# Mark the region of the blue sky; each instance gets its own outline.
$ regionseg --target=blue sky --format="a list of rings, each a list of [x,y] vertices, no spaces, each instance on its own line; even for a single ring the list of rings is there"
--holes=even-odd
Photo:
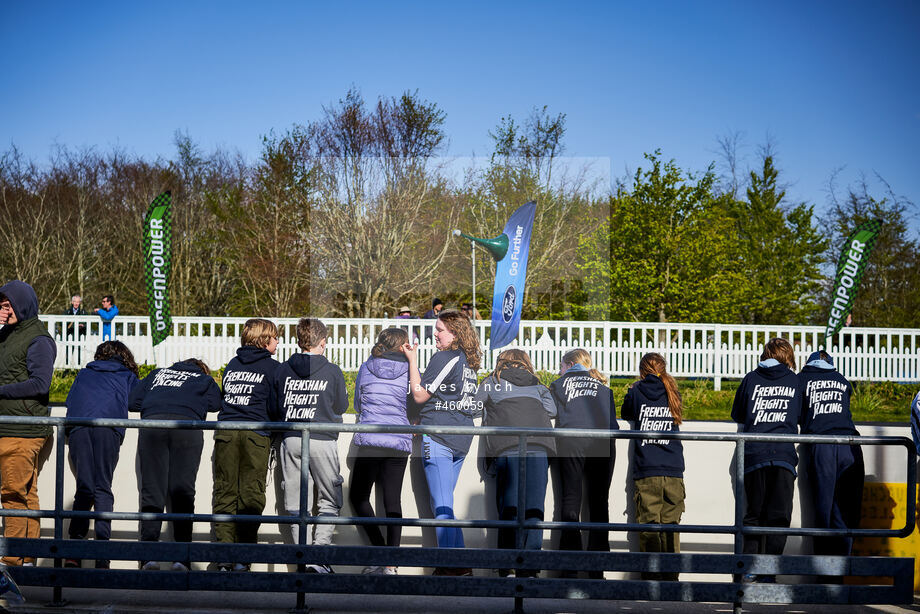
[[[791,198],[825,205],[827,179],[838,168],[842,187],[862,174],[880,173],[897,193],[920,204],[920,2],[892,0],[881,2],[521,2],[517,3],[329,2],[5,2],[0,9],[0,151],[14,145],[39,162],[47,160],[55,146],[119,148],[145,157],[172,156],[174,131],[183,130],[206,149],[218,146],[238,150],[251,161],[258,156],[261,135],[315,119],[354,84],[369,101],[411,90],[445,109],[450,156],[488,155],[488,132],[506,114],[522,120],[535,105],[567,114],[566,155],[606,158],[615,178],[642,163],[642,153],[658,148],[684,168],[700,171],[716,158],[716,137],[735,131],[742,133],[750,164],[756,161],[756,147],[770,137]]]

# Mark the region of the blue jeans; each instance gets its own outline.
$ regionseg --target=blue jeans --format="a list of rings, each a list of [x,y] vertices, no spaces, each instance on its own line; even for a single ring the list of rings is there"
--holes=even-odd
[[[547,484],[548,460],[546,452],[542,450],[530,450],[525,458],[524,519],[544,520],[544,506]],[[500,520],[516,520],[519,508],[518,495],[520,476],[519,456],[501,456],[496,459],[494,464],[497,476],[496,487],[496,501]],[[543,534],[542,529],[525,529],[523,548],[538,550],[542,548]],[[517,549],[516,539],[517,529],[500,529],[498,533],[498,548]]]
[[[422,438],[422,448],[423,468],[429,488],[431,507],[436,519],[454,519],[453,494],[465,456],[434,440],[425,434]],[[464,543],[461,529],[456,527],[436,527],[437,546],[445,548],[464,548]]]

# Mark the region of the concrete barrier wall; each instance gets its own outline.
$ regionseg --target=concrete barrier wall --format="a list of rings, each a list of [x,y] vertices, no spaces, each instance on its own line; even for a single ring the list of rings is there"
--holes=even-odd
[[[686,511],[681,521],[686,524],[731,525],[734,521],[734,500],[732,485],[733,442],[684,441],[685,459]],[[478,443],[477,437],[462,470],[455,494],[455,512],[459,519],[496,519],[494,482],[482,479],[477,467]],[[114,478],[115,511],[132,512],[139,510],[138,465],[136,454],[137,429],[128,429]],[[630,472],[630,441],[617,441],[617,460],[609,498],[610,522],[633,522],[634,518]],[[864,446],[867,482],[906,483],[906,454],[902,446]],[[403,489],[402,503],[404,517],[431,518],[425,479],[417,452],[411,457]],[[205,432],[205,444],[197,479],[196,513],[211,512],[213,432]],[[732,553],[733,537],[728,534],[683,534],[681,538],[682,552]],[[793,513],[793,526],[810,526],[809,483],[800,463]],[[46,447],[47,458],[40,473],[39,494],[43,509],[52,509],[54,505],[54,447],[59,441]],[[354,515],[348,500],[351,461],[349,457],[352,435],[346,433],[339,437],[341,472],[345,479],[345,504],[342,515]],[[404,527],[402,546],[436,546],[433,528]],[[269,478],[266,513],[281,515],[281,469],[277,468]],[[496,547],[496,530],[463,529],[466,546],[475,548]],[[687,422],[681,428],[686,432],[736,433],[736,424],[723,422]],[[274,524],[263,524],[259,533],[261,543],[290,543],[289,530]],[[857,425],[864,436],[887,435],[910,436],[909,426]],[[638,551],[636,535],[612,531],[610,538],[612,550]],[[342,545],[358,545],[366,543],[356,527],[339,526],[334,543]],[[112,539],[129,540],[138,538],[138,522],[114,521]],[[64,508],[71,509],[75,484],[69,463],[65,469]],[[785,553],[810,552],[807,538],[790,537]],[[195,523],[194,541],[212,540],[211,527],[205,523]],[[554,514],[553,478],[551,474],[546,501],[546,519]],[[53,520],[42,519],[42,536],[53,537]],[[558,535],[546,531],[544,548],[553,548],[558,542]],[[170,539],[171,531],[164,525],[163,539]],[[129,567],[129,562],[113,562],[114,567]],[[52,415],[63,416],[64,408],[55,408]],[[376,510],[382,510],[382,501],[373,502]],[[620,428],[629,428],[628,423],[621,421]],[[610,579],[618,576],[608,572]]]

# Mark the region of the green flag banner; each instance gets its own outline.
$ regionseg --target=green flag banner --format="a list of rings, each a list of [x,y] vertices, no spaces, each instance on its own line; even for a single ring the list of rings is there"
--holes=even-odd
[[[171,196],[168,190],[155,197],[149,207],[143,221],[143,243],[145,267],[145,282],[147,294],[148,310],[151,326],[151,331],[154,347],[167,338],[171,331],[171,320],[169,296],[168,292],[171,269]]]
[[[850,235],[844,243],[838,262],[830,309],[825,332],[825,347],[828,347],[829,341],[841,328],[852,309],[855,298],[872,249],[876,241],[882,224],[881,220],[870,220],[857,227]]]

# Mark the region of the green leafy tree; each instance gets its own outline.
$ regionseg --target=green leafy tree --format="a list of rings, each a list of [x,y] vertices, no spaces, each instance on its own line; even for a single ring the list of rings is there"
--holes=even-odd
[[[741,274],[737,262],[737,243],[733,226],[712,191],[714,178],[711,168],[699,178],[681,170],[674,161],[662,161],[660,151],[645,156],[651,167],[638,169],[629,185],[621,185],[610,201],[610,220],[580,244],[580,268],[587,278],[600,285],[609,281],[607,297],[594,296],[582,310],[583,316],[602,318],[605,304],[608,319],[642,321],[733,321],[736,317]]]
[[[818,301],[824,279],[820,269],[828,242],[814,225],[814,207],[802,203],[789,208],[785,201],[785,191],[777,184],[778,173],[771,155],[766,154],[760,172],[750,172],[745,201],[728,200],[728,213],[734,220],[740,249],[737,254],[744,274],[745,291],[738,306],[742,323],[752,324],[803,324],[812,319],[819,308]]]

